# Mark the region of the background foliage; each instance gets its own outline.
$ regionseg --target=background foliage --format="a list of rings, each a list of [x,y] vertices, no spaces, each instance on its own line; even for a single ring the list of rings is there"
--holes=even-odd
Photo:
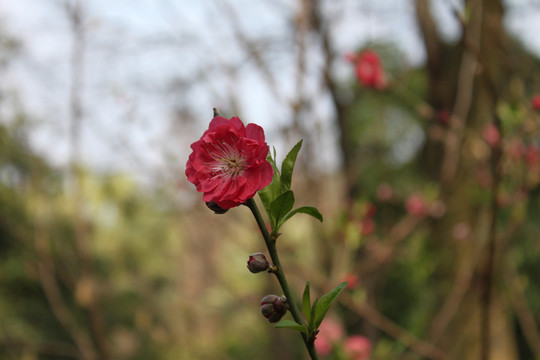
[[[282,149],[304,139],[292,183],[297,206],[315,205],[325,217],[323,225],[300,213],[284,225],[278,246],[284,266],[300,296],[306,279],[311,281],[312,296],[320,296],[345,279],[351,282],[329,314],[349,335],[360,334],[370,339],[373,359],[532,359],[540,357],[540,242],[540,212],[539,113],[531,104],[531,97],[540,91],[539,58],[510,35],[502,20],[508,11],[538,11],[538,6],[474,0],[446,10],[460,30],[455,42],[443,37],[432,15],[432,2],[418,0],[409,2],[426,54],[425,62],[414,66],[405,61],[401,47],[384,39],[359,44],[352,52],[368,47],[380,54],[389,83],[384,91],[362,87],[343,59],[339,41],[344,5],[321,1],[298,1],[295,6],[276,5],[275,11],[289,20],[276,37],[242,29],[242,9],[223,1],[211,6],[229,26],[238,59],[209,66],[204,62],[193,77],[167,78],[170,85],[160,96],[173,98],[174,106],[159,111],[168,115],[167,135],[163,136],[164,165],[150,168],[119,141],[113,144],[111,154],[125,151],[140,170],[104,170],[86,164],[81,155],[93,149],[83,139],[91,112],[85,104],[84,64],[90,62],[89,17],[82,2],[62,2],[63,16],[71,26],[70,89],[64,98],[69,130],[62,141],[69,143],[69,160],[61,165],[34,145],[35,132],[51,114],[33,112],[23,92],[2,85],[0,120],[0,359],[298,359],[307,357],[294,332],[273,329],[258,312],[261,297],[279,290],[268,276],[250,274],[245,267],[248,255],[265,248],[247,208],[239,207],[219,216],[211,214],[184,179],[183,168],[191,142],[196,140],[210,119],[211,105],[203,111],[190,101],[198,86],[217,97],[222,115],[238,115],[247,123],[259,120],[243,117],[246,111],[234,86],[247,68],[257,75],[257,82],[283,110],[265,124],[268,143]],[[6,28],[0,31],[0,61],[3,76],[24,60],[25,44]],[[291,95],[280,95],[280,67],[286,62],[293,70]],[[374,7],[373,20],[383,22],[388,10]],[[137,130],[118,119],[127,136],[137,137]],[[330,358],[343,357],[339,342]],[[485,131],[494,125],[498,140]],[[359,17],[371,7],[354,8]],[[215,90],[217,81],[228,91]],[[195,45],[188,41],[183,49],[193,49]],[[287,152],[278,151],[278,163]]]

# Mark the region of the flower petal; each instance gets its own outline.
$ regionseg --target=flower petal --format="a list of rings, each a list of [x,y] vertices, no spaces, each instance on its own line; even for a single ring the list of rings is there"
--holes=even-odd
[[[265,137],[263,128],[255,124],[249,123],[246,127],[246,137],[252,139],[253,139],[259,142],[263,142],[265,141]]]

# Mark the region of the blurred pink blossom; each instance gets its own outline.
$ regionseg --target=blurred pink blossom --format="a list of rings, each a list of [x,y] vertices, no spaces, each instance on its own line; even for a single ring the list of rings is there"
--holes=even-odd
[[[332,344],[325,338],[320,336],[320,334],[319,334],[314,342],[315,348],[318,354],[322,356],[329,355],[332,350]]]
[[[371,350],[372,346],[370,341],[366,337],[358,335],[353,335],[344,340],[344,350],[347,356],[352,360],[366,360],[370,358],[371,354]]]
[[[525,159],[528,165],[533,166],[537,165],[539,160],[539,153],[538,155],[539,150],[536,146],[532,144],[528,146],[523,150]]]
[[[319,328],[319,332],[317,336],[314,344],[317,351],[320,355],[326,355],[330,353],[332,349],[332,344],[338,342],[343,336],[343,329],[337,321],[332,318],[326,318],[322,323]]]
[[[531,99],[531,104],[534,110],[540,110],[540,94],[535,94],[537,95],[533,95]]]
[[[352,273],[347,273],[342,277],[342,281],[347,281],[348,283],[346,288],[347,288],[351,289],[356,287],[360,282],[360,280],[357,275],[356,275]]]
[[[426,213],[426,206],[424,200],[422,196],[418,194],[413,194],[408,197],[405,204],[406,210],[410,215],[414,215],[418,216],[423,215]]]
[[[383,66],[379,56],[376,52],[368,48],[357,55],[349,53],[345,54],[345,59],[355,65],[357,80],[364,86],[380,90],[386,87],[386,79]]]
[[[375,229],[375,222],[370,218],[364,218],[366,219],[362,220],[361,227],[361,234],[364,235],[368,235],[372,233]]]
[[[483,137],[486,142],[492,147],[496,146],[499,142],[500,138],[500,134],[498,129],[497,128],[494,124],[490,123],[484,128],[483,133]]]

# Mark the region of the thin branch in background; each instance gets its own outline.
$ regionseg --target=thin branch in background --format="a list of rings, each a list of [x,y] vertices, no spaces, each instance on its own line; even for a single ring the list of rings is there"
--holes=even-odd
[[[475,268],[480,261],[486,246],[480,246],[473,249],[472,253],[467,255],[467,258],[461,257],[461,263],[455,275],[455,279],[451,290],[445,297],[444,302],[437,313],[434,316],[430,326],[430,338],[433,344],[437,344],[443,337],[447,328],[454,317],[457,313],[463,300],[472,286],[475,273]],[[470,238],[461,241],[471,241]]]
[[[83,118],[82,91],[84,86],[83,82],[85,66],[85,57],[86,37],[84,13],[81,4],[79,0],[69,1],[65,0],[64,5],[65,9],[71,28],[72,37],[71,48],[70,72],[69,109],[70,135],[69,139],[70,141],[70,162],[71,172],[73,172],[73,168],[78,161],[80,154],[81,128]]]
[[[420,28],[420,32],[423,38],[424,44],[427,54],[427,61],[428,69],[432,71],[436,71],[435,69],[440,62],[441,52],[441,44],[435,22],[431,14],[427,0],[415,0],[415,12],[417,24]]]
[[[87,309],[89,317],[89,325],[99,351],[99,357],[104,360],[109,359],[109,353],[103,316],[96,298],[94,288],[96,283],[92,264],[91,243],[89,225],[83,215],[82,210],[83,195],[81,185],[81,174],[76,171],[78,167],[84,106],[82,96],[84,85],[83,80],[84,74],[86,39],[86,14],[80,0],[75,0],[71,2],[66,0],[64,4],[67,16],[70,22],[72,33],[71,71],[70,76],[71,83],[69,95],[71,129],[70,134],[70,153],[71,157],[70,172],[72,179],[72,192],[74,204],[73,219],[77,253],[80,263],[81,273],[78,282],[78,286],[83,286],[90,290],[89,294],[81,305]]]
[[[295,39],[294,43],[297,48],[295,79],[295,90],[296,98],[291,102],[293,129],[303,135],[300,118],[302,110],[306,107],[305,90],[306,56],[306,41],[310,27],[311,2],[306,0],[299,0],[299,9],[294,21],[295,27]]]
[[[481,274],[482,280],[481,307],[481,360],[490,360],[491,338],[491,316],[492,298],[495,264],[495,260],[497,248],[497,234],[496,236],[498,221],[498,194],[502,176],[500,166],[502,152],[500,142],[496,147],[492,149],[492,153],[493,181],[491,195],[490,224],[487,241],[487,257],[486,262]],[[498,127],[500,130],[500,123]]]
[[[376,309],[362,300],[355,299],[351,293],[343,292],[339,297],[338,302],[348,308],[360,317],[364,319],[372,325],[388,335],[408,348],[413,352],[428,359],[441,360],[449,360],[448,356],[439,348],[435,345],[427,341],[423,340],[412,334],[385,316]],[[317,288],[324,292],[329,291],[328,284],[332,284],[335,279],[330,279],[313,272],[309,268],[305,267],[302,272],[310,275],[312,284]]]
[[[23,351],[29,350],[37,355],[41,355],[57,357],[65,357],[79,359],[83,359],[80,354],[79,351],[70,344],[58,342],[50,342],[39,344],[39,345],[27,343],[21,341],[10,339],[5,340],[0,340],[0,346],[6,349],[10,350],[13,359],[19,359],[21,358],[15,355],[15,350],[19,349],[23,349]]]
[[[10,359],[19,359],[19,357],[16,353],[13,346],[8,346],[8,344],[14,343],[18,342],[10,336],[9,332],[7,331],[2,323],[0,323],[0,332],[1,336],[0,343],[3,347],[3,348],[7,350],[6,352]],[[76,352],[77,354],[78,356],[78,352]]]
[[[476,262],[470,260],[463,262],[456,273],[452,288],[446,297],[444,302],[437,314],[434,317],[430,327],[431,341],[436,345],[442,337],[450,322],[456,314],[463,299],[470,288]]]
[[[503,157],[502,141],[498,141],[491,149],[490,165],[492,177],[490,206],[489,210],[490,222],[487,238],[487,250],[485,262],[480,269],[480,273],[482,284],[481,291],[480,334],[481,360],[488,360],[491,358],[492,336],[492,326],[491,322],[493,299],[493,292],[497,252],[503,250],[498,243],[497,234],[497,229],[499,222],[499,205],[498,201],[503,174],[502,155]],[[482,76],[491,101],[492,106],[495,108],[498,103],[498,99],[499,95],[495,85],[495,79],[492,77],[486,64],[482,64],[483,69]],[[493,110],[493,123],[499,134],[502,140],[503,134],[501,120],[496,111]],[[491,32],[495,30],[492,27],[499,23],[493,19],[493,13],[487,23],[488,27],[483,32]],[[478,0],[477,11],[482,12],[482,2]],[[473,45],[480,49],[476,42],[472,41]],[[481,56],[478,61],[482,61]],[[502,22],[502,18],[498,19]],[[473,35],[470,36],[474,39]]]
[[[447,187],[455,178],[458,167],[465,125],[471,107],[473,94],[475,77],[478,65],[478,61],[477,52],[472,50],[470,46],[464,50],[459,71],[456,98],[449,123],[449,130],[445,140],[445,146],[444,155],[441,168],[441,180],[443,187]],[[476,0],[472,2],[471,17],[468,27],[463,29],[464,33],[463,36],[468,38],[469,43],[473,44],[475,49],[480,49],[480,42],[482,23],[482,0]]]
[[[345,174],[346,186],[345,194],[347,198],[352,200],[353,196],[355,177],[355,166],[353,166],[351,153],[348,148],[349,142],[347,131],[349,127],[346,120],[346,107],[340,99],[339,86],[331,74],[331,70],[336,57],[328,27],[323,25],[323,10],[320,0],[315,0],[312,5],[313,7],[312,20],[313,24],[312,27],[317,34],[319,39],[323,57],[322,80],[323,85],[329,95],[335,111],[335,120],[338,126],[339,132],[339,143],[342,161],[343,159],[343,170]]]
[[[244,31],[240,27],[241,19],[233,8],[230,2],[220,2],[216,1],[216,4],[222,9],[226,16],[222,19],[227,19],[234,33],[237,42],[251,58],[265,79],[272,94],[277,100],[282,99],[275,79],[267,63],[262,54],[260,47],[257,42],[250,39],[246,36]]]
[[[35,243],[35,248],[39,258],[38,263],[39,280],[43,289],[50,306],[55,316],[66,331],[71,337],[75,343],[81,355],[84,360],[95,360],[99,359],[96,350],[87,334],[78,327],[63,299],[58,285],[52,270],[54,266],[48,249],[49,245],[45,235],[45,230],[36,225],[34,237]]]
[[[441,360],[445,360],[449,358],[443,351],[432,344],[418,338],[395,323],[367,304],[362,302],[355,301],[351,295],[347,293],[341,294],[340,302],[361,317],[388,335],[392,337],[417,354],[428,359]]]
[[[313,112],[312,99],[307,91],[306,80],[308,73],[308,52],[310,49],[308,41],[312,27],[313,2],[308,0],[298,0],[298,10],[294,18],[294,35],[293,50],[296,54],[294,75],[294,94],[289,101],[289,105],[292,112],[292,124],[286,128],[285,136],[305,139],[304,144],[304,150],[307,154],[306,158],[313,159],[317,157],[312,144],[316,143],[317,131],[317,116]],[[313,162],[308,161],[304,161],[299,164],[302,168],[305,175],[310,174]]]
[[[386,251],[378,256],[370,256],[374,252],[368,252],[368,257],[362,261],[358,261],[358,268],[354,271],[364,276],[380,269],[382,264],[391,261],[397,249],[399,244],[403,242],[425,219],[425,217],[419,216],[406,216],[391,228],[387,236],[387,240],[383,243],[378,242],[371,242],[366,244],[367,249],[371,245],[380,247],[383,246]]]
[[[525,289],[522,281],[515,267],[515,264],[511,263],[507,267],[505,274],[506,285],[508,289],[508,298],[516,314],[525,338],[530,348],[534,354],[536,359],[540,359],[540,334],[538,326],[535,319],[535,315],[529,306],[525,294]]]

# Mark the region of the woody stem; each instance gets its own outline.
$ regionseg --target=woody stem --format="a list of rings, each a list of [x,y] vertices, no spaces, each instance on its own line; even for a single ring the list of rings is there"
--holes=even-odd
[[[276,247],[276,240],[271,237],[266,227],[265,223],[257,206],[253,198],[245,201],[245,205],[248,206],[252,213],[262,234],[272,261],[277,270],[273,272],[276,276],[278,280],[289,305],[291,314],[296,323],[306,326],[306,323],[302,317],[297,305],[296,297],[294,295],[289,286],[278,255]],[[315,349],[313,340],[308,334],[300,333],[312,360],[318,360],[318,355]]]

